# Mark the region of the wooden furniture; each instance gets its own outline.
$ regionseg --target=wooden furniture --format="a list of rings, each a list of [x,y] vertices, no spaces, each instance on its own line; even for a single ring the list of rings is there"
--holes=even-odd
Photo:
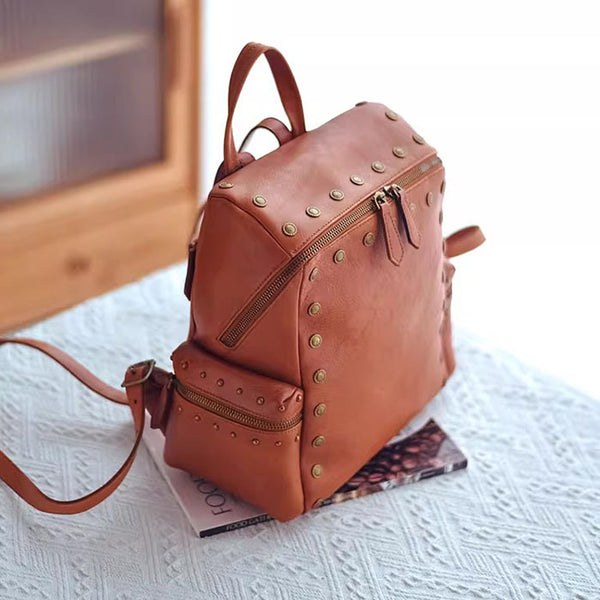
[[[0,331],[12,329],[128,282],[151,271],[184,258],[196,210],[198,188],[198,154],[199,0],[27,0],[4,0],[0,16],[0,156]]]

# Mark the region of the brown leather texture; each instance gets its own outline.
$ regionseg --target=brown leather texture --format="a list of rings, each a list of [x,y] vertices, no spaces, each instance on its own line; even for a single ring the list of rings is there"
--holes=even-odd
[[[136,433],[133,451],[113,478],[99,489],[78,500],[60,501],[46,497],[8,457],[0,452],[0,478],[37,509],[68,514],[89,509],[113,492],[130,468],[143,431],[145,409],[151,414],[151,425],[166,435],[165,459],[168,464],[202,476],[284,521],[318,506],[366,462],[439,391],[455,368],[450,313],[454,267],[447,259],[476,248],[485,238],[475,225],[443,239],[441,224],[446,172],[434,148],[390,108],[377,103],[362,103],[312,131],[306,132],[302,103],[292,72],[282,55],[274,48],[252,43],[243,48],[231,75],[223,162],[200,218],[190,248],[185,294],[192,300],[189,339],[173,352],[173,374],[155,367],[152,360],[130,366],[123,382],[128,396],[107,386],[61,351],[34,340],[0,339],[32,346],[54,358],[90,388],[112,401],[131,406]],[[253,64],[263,53],[269,62],[292,130],[273,118],[257,125],[275,133],[281,147],[259,159],[235,149],[232,130],[233,114],[243,85]]]

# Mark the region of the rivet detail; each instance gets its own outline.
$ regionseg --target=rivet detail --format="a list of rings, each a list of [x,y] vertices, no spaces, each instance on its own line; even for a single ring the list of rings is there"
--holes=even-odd
[[[398,120],[398,114],[394,111],[390,109],[388,109],[387,111],[386,109],[385,116],[389,119],[394,121]]]
[[[178,406],[177,409],[177,413],[180,414],[181,414],[183,410],[181,406]]]
[[[318,384],[325,382],[326,378],[326,371],[323,369],[319,369],[313,373],[313,381]]]
[[[378,173],[383,173],[385,170],[385,165],[380,161],[374,161],[371,165],[372,170]]]
[[[350,176],[350,180],[353,184],[358,185],[363,185],[364,183],[364,179],[359,175],[353,174],[355,175]]]
[[[309,281],[314,281],[317,277],[319,273],[319,269],[316,267],[312,269],[309,275]]]
[[[416,133],[412,135],[412,137],[414,141],[418,144],[422,145],[426,143],[425,142],[424,138],[420,135]]]
[[[342,190],[338,189],[332,189],[329,193],[330,198],[336,201],[341,201],[344,197],[344,193]]]
[[[313,414],[317,417],[323,416],[325,413],[327,408],[325,403],[320,403],[315,406],[315,407],[313,411]]]
[[[252,440],[252,444],[256,446],[260,444],[260,440],[256,438],[255,438],[253,439]]]
[[[278,408],[278,409],[280,412],[284,412],[286,410],[286,406],[284,405],[280,405]]]
[[[311,442],[313,447],[319,447],[323,445],[325,441],[325,437],[322,435],[318,435]]]
[[[207,374],[206,371],[201,371],[200,373],[200,377],[202,378],[206,378]]]
[[[315,206],[310,206],[306,208],[306,214],[311,217],[315,218],[320,216],[321,212],[319,208]]]
[[[231,433],[230,431],[230,437],[234,438],[238,436],[237,435],[236,432],[232,431]]]
[[[199,415],[195,415],[194,418],[194,419],[196,422],[200,422],[201,419]]]
[[[426,203],[429,207],[430,206],[433,204],[433,192],[429,191],[426,195]]]
[[[186,360],[184,360],[180,362],[180,367],[185,370],[186,369],[189,367],[189,362]]]
[[[217,423],[213,423],[213,427],[217,432],[220,428],[219,425]]]
[[[344,261],[346,256],[345,251],[341,249],[336,251],[333,258],[334,262],[338,264]]]
[[[266,206],[267,204],[267,200],[264,196],[260,195],[255,195],[252,200],[254,205],[261,208]]]
[[[322,337],[320,334],[316,333],[311,336],[309,340],[309,344],[311,348],[319,348],[322,343]]]
[[[393,154],[398,158],[404,158],[406,157],[406,153],[404,149],[403,148],[399,146],[395,146],[392,150]]]
[[[367,232],[363,237],[363,244],[368,247],[373,245],[375,241],[376,235],[375,237],[375,233],[371,232]]]
[[[257,404],[262,405],[264,404],[265,400],[265,398],[261,396],[258,396],[256,400]]]
[[[285,235],[289,237],[292,237],[296,235],[298,230],[296,225],[294,223],[288,222],[289,223],[285,223],[282,227],[282,230]]]
[[[322,466],[320,464],[316,464],[312,466],[311,470],[311,474],[313,478],[317,478],[321,477],[323,470]]]
[[[282,443],[281,441],[277,441],[273,444],[277,447],[279,447],[283,444]]]
[[[224,380],[222,379],[218,379],[216,383],[217,383],[217,386],[222,387],[224,384]]]
[[[243,388],[240,387],[236,389],[236,393],[239,395],[243,394]]]
[[[235,185],[231,182],[227,181],[222,181],[218,183],[218,187],[222,189],[229,189],[233,187]]]
[[[314,302],[309,305],[309,306],[307,310],[308,314],[312,316],[316,316],[320,311],[321,310],[321,306],[319,302]]]

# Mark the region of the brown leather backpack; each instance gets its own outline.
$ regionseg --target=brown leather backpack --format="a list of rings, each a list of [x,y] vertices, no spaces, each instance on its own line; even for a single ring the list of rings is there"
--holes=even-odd
[[[230,81],[223,161],[190,249],[186,293],[191,301],[190,337],[172,353],[173,374],[147,361],[128,367],[123,384],[128,394],[110,388],[61,351],[35,340],[1,339],[38,348],[58,361],[89,387],[110,400],[130,405],[136,428],[135,448],[111,481],[82,499],[64,502],[46,497],[5,454],[0,453],[0,477],[27,502],[44,512],[73,513],[89,509],[114,491],[130,468],[143,432],[145,408],[151,415],[151,425],[166,435],[165,459],[168,464],[203,476],[282,521],[314,508],[337,489],[440,390],[455,367],[450,324],[451,281],[454,269],[447,259],[478,246],[484,239],[478,227],[466,228],[444,240],[441,228],[445,170],[435,150],[394,111],[380,104],[363,102],[313,131],[306,131],[300,94],[287,62],[276,49],[253,43],[242,49]],[[264,53],[269,63],[292,130],[274,118],[258,125],[272,130],[282,146],[256,161],[249,153],[237,153],[232,134],[232,119],[239,94],[252,65]]]

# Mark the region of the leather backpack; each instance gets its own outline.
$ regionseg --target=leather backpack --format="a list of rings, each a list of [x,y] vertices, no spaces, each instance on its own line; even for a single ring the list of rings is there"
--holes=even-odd
[[[441,224],[446,173],[436,150],[394,111],[378,103],[362,102],[313,131],[306,131],[301,97],[289,66],[277,49],[253,43],[245,46],[235,64],[230,82],[223,161],[190,246],[185,292],[192,303],[189,336],[172,354],[173,372],[162,370],[151,359],[128,367],[123,384],[126,394],[105,384],[64,353],[44,343],[25,339],[0,339],[36,347],[58,361],[86,385],[111,401],[128,405],[133,413],[136,435],[133,451],[113,478],[97,490],[78,500],[60,501],[45,496],[7,456],[0,452],[0,478],[27,502],[46,512],[75,513],[91,508],[115,490],[131,466],[144,429],[145,410],[149,412],[152,426],[165,432],[165,461],[170,465],[204,477],[283,522],[314,508],[340,487],[438,392],[456,367],[451,340],[450,305],[454,268],[448,259],[478,246],[484,239],[478,227],[469,227],[443,240]],[[258,124],[274,133],[281,147],[257,160],[235,148],[231,124],[238,98],[252,65],[263,53],[269,62],[291,129],[275,118]]]

